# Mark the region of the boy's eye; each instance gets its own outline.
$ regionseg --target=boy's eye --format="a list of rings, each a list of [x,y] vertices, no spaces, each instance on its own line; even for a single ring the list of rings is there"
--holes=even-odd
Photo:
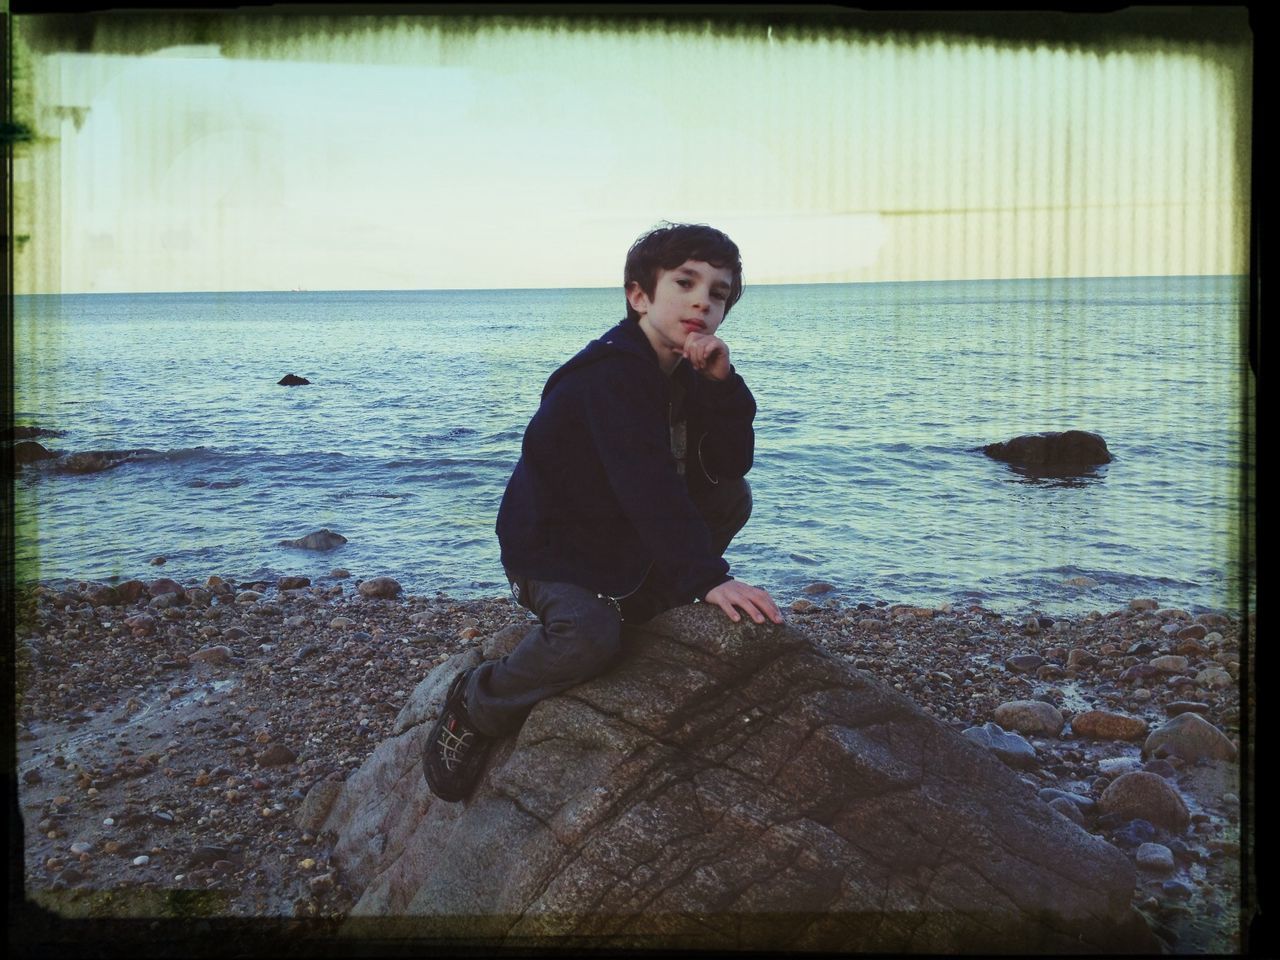
[[[688,279],[680,278],[682,279],[677,279],[677,283],[682,287],[688,288],[692,284]]]

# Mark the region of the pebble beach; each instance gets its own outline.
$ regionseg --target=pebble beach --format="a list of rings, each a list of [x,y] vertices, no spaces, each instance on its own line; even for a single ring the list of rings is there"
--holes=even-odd
[[[18,808],[23,832],[23,879],[27,901],[65,918],[277,918],[317,936],[336,930],[361,891],[349,889],[320,826],[338,787],[393,730],[394,720],[416,685],[440,662],[472,645],[484,645],[530,617],[507,596],[469,600],[407,595],[391,577],[357,578],[340,568],[323,577],[236,582],[229,579],[45,582],[15,591]],[[940,722],[993,749],[1056,810],[1125,851],[1138,869],[1133,902],[1173,953],[1232,953],[1241,950],[1241,727],[1241,650],[1253,627],[1226,612],[1192,614],[1143,596],[1120,609],[1067,616],[1005,616],[978,605],[926,607],[853,599],[832,583],[813,582],[783,602],[787,622],[833,654],[904,693]]]

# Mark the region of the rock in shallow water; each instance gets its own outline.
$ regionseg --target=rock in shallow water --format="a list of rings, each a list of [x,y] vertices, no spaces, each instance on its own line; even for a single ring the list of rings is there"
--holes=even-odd
[[[630,655],[615,671],[536,706],[518,737],[500,743],[473,799],[463,806],[433,800],[420,779],[420,752],[426,718],[381,745],[344,787],[324,826],[339,835],[333,851],[353,887],[364,890],[346,929],[358,937],[360,917],[394,914],[419,931],[461,929],[513,938],[569,934],[587,938],[593,946],[645,940],[646,945],[945,952],[949,949],[1111,949],[1131,935],[1133,866],[1113,848],[1048,809],[1012,772],[901,697],[816,647],[791,628],[730,623],[717,611],[696,606],[671,612],[625,634]],[[463,662],[476,662],[478,650],[439,666],[425,682],[439,696]],[[922,875],[913,865],[928,861],[951,865]]]
[[[322,551],[330,550],[348,542],[347,538],[325,528],[318,531],[313,532],[301,538],[281,540],[278,545],[295,548]]]
[[[380,576],[361,582],[357,588],[360,595],[366,597],[391,599],[397,596],[403,589],[397,580],[387,576]]]

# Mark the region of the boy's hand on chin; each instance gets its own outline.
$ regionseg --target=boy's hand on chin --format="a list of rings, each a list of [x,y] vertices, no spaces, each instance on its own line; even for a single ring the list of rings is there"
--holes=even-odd
[[[741,621],[737,608],[748,614],[757,624],[763,624],[766,617],[776,624],[783,623],[782,615],[773,600],[765,590],[734,580],[729,580],[710,590],[704,598],[705,602],[718,605],[734,623]]]
[[[696,371],[706,378],[719,381],[725,380],[730,373],[729,349],[723,340],[712,334],[690,332],[684,341],[683,355],[690,363]]]

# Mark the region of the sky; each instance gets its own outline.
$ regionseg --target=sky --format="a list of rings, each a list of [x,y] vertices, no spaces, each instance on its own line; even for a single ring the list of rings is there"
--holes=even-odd
[[[15,170],[17,253],[14,284],[18,292],[599,287],[620,284],[625,250],[638,235],[662,220],[712,223],[739,242],[748,283],[1245,273],[1247,264],[1250,53],[1204,43],[1128,51],[958,40],[919,41],[744,27],[734,35],[482,26],[464,36],[442,34],[429,19],[395,18],[338,36],[300,30],[286,43],[261,41],[249,29],[219,44],[169,46],[140,55],[93,52],[34,54],[29,77],[36,139],[21,150]]]

